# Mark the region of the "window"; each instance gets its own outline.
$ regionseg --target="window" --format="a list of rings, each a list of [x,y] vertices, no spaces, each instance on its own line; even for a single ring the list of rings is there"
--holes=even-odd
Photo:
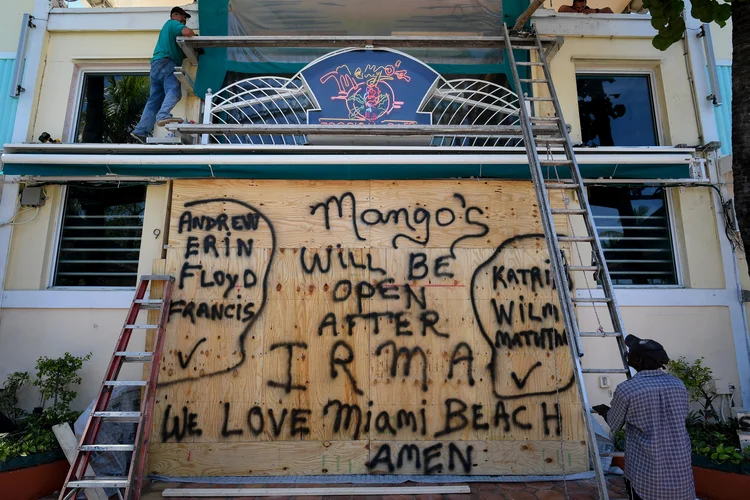
[[[650,74],[577,74],[578,105],[581,125],[582,141],[586,146],[655,146],[659,144],[654,107],[654,101]]]
[[[89,186],[68,186],[63,215],[60,242],[53,286],[74,287],[80,286],[95,287],[134,287],[137,280],[137,270],[145,205],[146,185]]]
[[[665,189],[661,187],[589,187],[589,199],[596,226],[603,248],[605,257],[613,283],[617,285],[677,285],[677,276],[668,213],[668,208]]]
[[[148,74],[112,74],[86,73],[83,77],[83,86],[74,138],[74,142],[85,143],[126,143],[131,142],[129,134],[138,122],[149,96],[150,82]]]

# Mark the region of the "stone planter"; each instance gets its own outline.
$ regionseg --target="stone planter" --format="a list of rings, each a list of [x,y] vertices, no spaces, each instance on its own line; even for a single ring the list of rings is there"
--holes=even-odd
[[[6,462],[0,463],[0,491],[4,497],[16,500],[35,500],[41,497],[49,495],[61,489],[69,468],[69,464],[60,451],[30,455],[26,457],[17,457]]]

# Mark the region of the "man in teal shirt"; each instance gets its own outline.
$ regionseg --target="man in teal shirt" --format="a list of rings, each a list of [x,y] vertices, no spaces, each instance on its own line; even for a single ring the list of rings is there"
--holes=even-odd
[[[161,29],[151,62],[150,77],[150,94],[139,122],[131,133],[131,137],[141,143],[146,143],[146,139],[151,135],[154,125],[163,126],[168,123],[181,123],[183,119],[172,117],[171,111],[181,98],[181,85],[174,75],[175,67],[182,64],[183,54],[176,42],[178,36],[192,37],[196,34],[184,25],[191,16],[180,7],[175,7],[171,10],[170,18]]]

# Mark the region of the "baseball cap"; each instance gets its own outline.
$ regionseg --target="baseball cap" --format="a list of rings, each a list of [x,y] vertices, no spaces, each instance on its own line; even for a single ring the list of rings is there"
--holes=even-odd
[[[630,352],[644,358],[649,358],[663,365],[669,362],[669,358],[664,348],[659,342],[649,339],[641,339],[634,335],[627,335],[624,341]]]
[[[179,14],[184,15],[187,19],[191,18],[191,15],[186,12],[185,10],[180,7],[173,7],[170,12],[170,16],[176,13]]]

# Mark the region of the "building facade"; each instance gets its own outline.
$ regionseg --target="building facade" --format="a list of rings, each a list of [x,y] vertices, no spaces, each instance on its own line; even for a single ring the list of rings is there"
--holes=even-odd
[[[402,470],[398,443],[413,440],[425,448],[445,444],[440,472],[489,474],[562,473],[585,470],[582,423],[575,415],[578,397],[562,391],[570,376],[564,332],[552,318],[554,301],[538,241],[541,228],[524,149],[517,138],[462,136],[343,136],[241,131],[243,124],[341,124],[376,111],[400,124],[513,125],[519,103],[507,58],[488,48],[356,50],[206,45],[201,55],[188,46],[180,74],[184,95],[173,114],[216,128],[156,131],[160,144],[127,145],[126,99],[113,115],[110,105],[127,85],[146,92],[150,58],[157,33],[169,15],[169,7],[124,5],[120,8],[64,9],[36,0],[33,16],[47,20],[29,34],[27,65],[13,133],[2,157],[5,177],[0,219],[18,216],[17,225],[1,227],[0,377],[17,370],[31,371],[37,357],[92,353],[76,403],[83,409],[94,396],[131,302],[137,276],[166,270],[178,279],[166,355],[150,470],[162,475],[225,475],[395,472],[435,473],[427,463]],[[750,384],[747,310],[742,291],[750,288],[746,264],[732,222],[728,138],[730,30],[711,26],[724,103],[715,107],[703,39],[692,34],[701,24],[692,18],[684,41],[661,53],[650,44],[654,33],[648,13],[577,15],[542,8],[530,19],[544,40],[551,73],[584,177],[627,331],[662,343],[671,357],[700,358],[713,369],[723,412],[749,404]],[[188,23],[203,36],[255,36],[285,28],[291,36],[301,23],[320,33],[337,31],[313,11],[276,12],[264,2],[203,1],[185,8],[194,15]],[[387,35],[473,36],[468,17],[431,20],[420,31],[397,16],[390,25],[368,10],[366,18]],[[584,367],[618,366],[618,352],[598,339],[582,339]],[[377,97],[356,107],[347,86],[367,81],[370,65],[389,74]],[[584,376],[591,403],[607,403],[621,376]],[[582,330],[611,329],[605,309],[581,304],[577,316]],[[513,23],[526,4],[488,1],[496,24]],[[498,457],[528,439],[539,448],[514,466]],[[602,296],[591,273],[573,282],[577,297]],[[19,208],[19,192],[41,186],[43,205]],[[543,97],[541,69],[530,66],[526,94]],[[539,317],[550,339],[512,330]],[[401,345],[412,355],[418,347],[425,359],[410,370],[399,363]],[[350,11],[338,19],[353,35],[381,35],[352,24]],[[571,458],[543,463],[545,449],[552,455],[563,440]],[[342,404],[358,407],[358,424],[341,423]],[[571,235],[582,231],[581,220],[558,221]],[[281,458],[266,465],[253,456],[272,449]],[[173,458],[182,449],[203,457],[189,463]],[[470,467],[464,461],[487,440],[491,443]],[[570,248],[570,259],[586,265],[592,256]],[[550,116],[550,105],[541,100],[534,115]],[[43,132],[62,144],[37,144]],[[289,469],[283,462],[297,453],[303,458]],[[567,419],[555,430],[549,419],[562,415]],[[620,2],[610,7],[620,13],[634,3]],[[324,113],[347,108],[348,118]],[[513,239],[510,257],[499,250]],[[478,292],[501,287],[508,295]],[[396,292],[378,287],[388,278]],[[509,331],[503,329],[502,299]],[[389,347],[396,359],[384,362]]]

